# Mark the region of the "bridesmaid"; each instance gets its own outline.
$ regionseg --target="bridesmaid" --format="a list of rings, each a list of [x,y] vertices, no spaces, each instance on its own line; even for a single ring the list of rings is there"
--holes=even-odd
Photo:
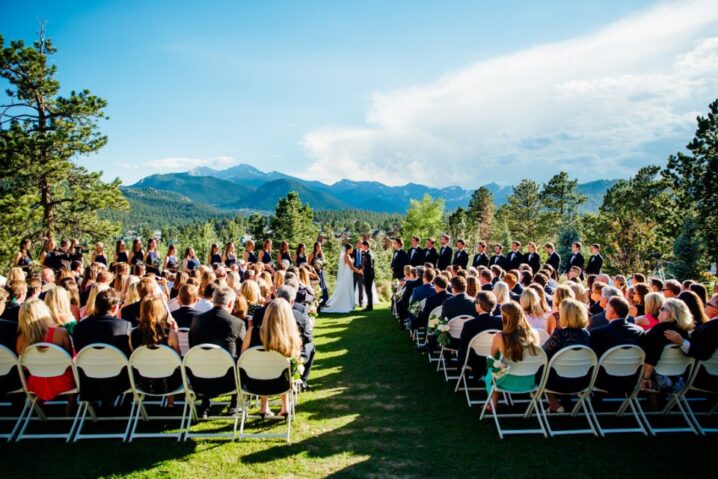
[[[21,241],[20,247],[20,251],[17,252],[13,261],[13,267],[19,267],[23,269],[26,273],[30,272],[33,259],[30,251],[32,245],[30,239],[27,238]]]
[[[229,268],[236,264],[237,260],[234,243],[230,241],[226,244],[224,253],[223,257],[225,266]]]
[[[133,266],[140,262],[143,262],[145,256],[141,240],[138,238],[133,240],[133,243],[131,255],[131,259],[130,261]]]
[[[266,265],[271,265],[272,259],[272,240],[268,239],[263,242],[263,253],[261,258],[261,262]]]
[[[295,256],[295,260],[294,264],[298,267],[307,262],[306,251],[306,246],[304,243],[300,243],[297,247]]]
[[[148,243],[148,249],[144,257],[144,263],[146,264],[146,268],[147,272],[151,272],[158,276],[161,274],[159,269],[160,263],[160,256],[157,250],[157,242],[155,238],[151,238]]]
[[[116,242],[115,254],[113,260],[113,268],[116,272],[119,265],[123,263],[125,264],[129,264],[129,259],[125,243],[122,239],[121,239]]]
[[[309,264],[315,269],[318,276],[320,285],[322,292],[321,304],[324,304],[329,298],[328,290],[323,270],[324,260],[322,246],[320,242],[315,242],[313,246],[313,250],[308,259]]]
[[[293,262],[289,253],[289,245],[287,241],[283,240],[280,244],[279,250],[277,254],[277,266],[284,261],[287,261],[291,266]]]
[[[248,240],[245,244],[245,250],[243,254],[243,257],[245,264],[254,264],[258,262],[257,256],[255,252],[255,244],[253,240]]]
[[[42,251],[39,257],[39,263],[44,266],[49,268],[56,269],[56,262],[57,264],[55,250],[57,246],[55,239],[51,236],[45,240]]]
[[[107,259],[105,254],[104,245],[102,242],[96,242],[94,250],[91,256],[90,264],[95,263],[100,263],[107,266]]]
[[[192,273],[192,271],[200,267],[200,262],[197,258],[194,249],[188,246],[185,251],[183,262],[183,270],[188,273]]]
[[[207,258],[207,264],[211,266],[222,263],[222,257],[219,245],[216,243],[212,243],[210,248],[210,252]]]
[[[163,270],[168,270],[174,273],[176,273],[178,266],[177,251],[175,245],[170,244],[167,251],[163,264]]]

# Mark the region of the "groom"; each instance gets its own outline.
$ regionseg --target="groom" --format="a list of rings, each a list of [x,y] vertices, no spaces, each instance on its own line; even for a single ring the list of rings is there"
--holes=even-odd
[[[362,273],[364,280],[364,284],[367,300],[367,305],[364,311],[373,311],[373,285],[375,277],[374,264],[374,260],[373,256],[369,250],[369,243],[365,239],[362,243]]]

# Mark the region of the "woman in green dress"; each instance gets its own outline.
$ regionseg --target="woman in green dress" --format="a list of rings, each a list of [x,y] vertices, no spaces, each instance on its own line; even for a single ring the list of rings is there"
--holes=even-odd
[[[500,309],[503,326],[502,331],[494,336],[491,349],[491,354],[493,361],[489,360],[487,376],[484,378],[488,394],[492,394],[491,404],[487,405],[487,409],[495,407],[499,397],[499,393],[492,390],[494,376],[496,384],[504,390],[513,391],[524,391],[534,386],[536,380],[534,375],[526,376],[511,375],[511,362],[521,362],[526,354],[536,355],[540,346],[540,341],[538,333],[530,327],[526,319],[524,312],[519,303],[511,301],[502,305]]]

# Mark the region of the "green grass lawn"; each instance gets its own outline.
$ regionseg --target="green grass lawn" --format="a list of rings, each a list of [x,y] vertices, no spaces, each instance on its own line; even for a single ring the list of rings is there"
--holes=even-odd
[[[233,443],[223,440],[191,440],[182,444],[170,439],[139,439],[128,445],[117,440],[83,441],[68,445],[59,441],[32,441],[0,445],[0,477],[137,477],[405,477],[639,477],[668,477],[711,476],[715,474],[714,441],[689,434],[675,434],[649,438],[636,434],[596,438],[592,436],[576,436],[545,439],[541,436],[513,436],[500,441],[490,417],[479,423],[479,407],[468,408],[462,395],[453,393],[453,384],[447,384],[422,355],[416,354],[404,331],[399,331],[386,306],[368,314],[361,312],[345,317],[325,317],[318,320],[315,334],[318,353],[309,391],[302,395],[293,429],[293,442],[290,446],[281,440],[245,440]],[[250,428],[281,431],[276,422],[264,421]],[[206,424],[207,428],[223,427],[219,424]]]

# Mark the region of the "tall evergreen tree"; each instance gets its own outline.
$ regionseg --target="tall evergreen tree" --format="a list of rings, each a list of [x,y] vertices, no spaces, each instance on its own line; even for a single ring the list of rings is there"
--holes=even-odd
[[[470,237],[466,239],[475,242],[480,240],[491,241],[491,230],[494,219],[495,208],[493,194],[488,188],[482,186],[473,192],[468,206],[467,215],[466,213],[469,233]]]
[[[545,235],[546,227],[544,216],[541,203],[539,186],[535,181],[528,179],[523,179],[513,189],[512,193],[507,199],[507,203],[500,208],[502,214],[512,235],[512,239],[520,241],[525,244],[531,241],[542,241]]]
[[[681,233],[675,242],[673,247],[674,259],[670,264],[670,273],[680,280],[700,278],[701,273],[705,271],[705,265],[702,260],[701,241],[699,237],[698,224],[692,216],[688,215],[685,219],[681,229]]]
[[[546,221],[554,228],[560,228],[563,224],[570,223],[574,223],[578,216],[578,209],[580,205],[586,202],[587,197],[577,190],[578,180],[570,178],[567,172],[563,171],[555,175],[544,185],[540,194],[540,199],[543,207],[546,213]]]
[[[429,195],[425,194],[422,200],[410,200],[410,205],[401,226],[402,235],[407,238],[414,236],[418,236],[419,238],[436,237],[441,233],[444,227],[444,201],[442,198],[434,199]]]
[[[302,204],[297,192],[292,191],[288,193],[286,197],[279,200],[276,207],[275,212],[270,221],[272,231],[272,235],[277,241],[286,240],[293,247],[300,243],[311,244],[317,237],[318,229],[313,222],[314,216],[313,212],[308,204]]]
[[[449,235],[453,238],[458,239],[460,238],[466,240],[467,224],[467,212],[461,206],[449,215],[447,222]]]
[[[106,144],[108,138],[100,133],[97,122],[106,118],[103,110],[107,104],[105,100],[85,90],[78,92],[72,91],[68,97],[59,96],[60,84],[56,78],[57,68],[48,58],[57,51],[41,29],[38,40],[31,46],[26,46],[22,40],[12,41],[5,47],[4,38],[0,35],[0,75],[10,85],[6,91],[8,98],[0,111],[0,155],[5,163],[0,170],[0,215],[3,225],[8,221],[15,221],[16,210],[22,210],[27,214],[22,228],[4,229],[0,233],[7,243],[7,234],[39,238],[55,234],[78,236],[94,240],[117,234],[119,227],[116,223],[100,218],[97,213],[101,209],[126,208],[127,204],[119,188],[120,180],[116,179],[110,183],[101,182],[101,172],[90,172],[74,163],[78,156],[96,152]]]

